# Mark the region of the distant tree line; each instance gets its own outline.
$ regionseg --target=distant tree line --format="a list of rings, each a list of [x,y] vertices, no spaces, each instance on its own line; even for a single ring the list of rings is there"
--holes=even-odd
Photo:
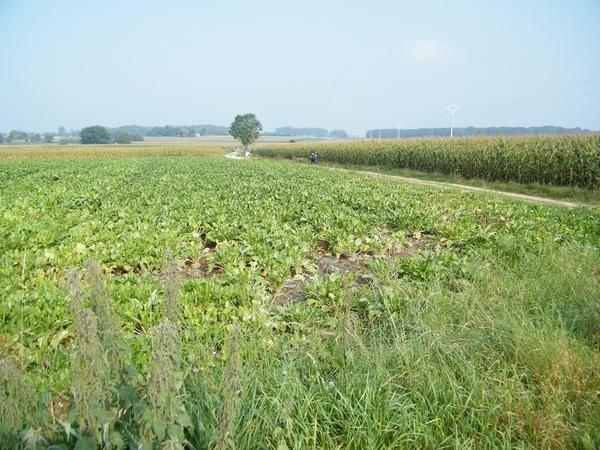
[[[458,137],[485,136],[498,136],[537,135],[578,134],[592,134],[590,130],[578,128],[567,128],[552,126],[544,126],[540,127],[489,127],[481,128],[475,127],[453,128],[453,136]],[[447,128],[430,128],[408,129],[377,129],[370,130],[365,133],[366,139],[387,139],[402,138],[431,137],[450,137],[450,127]]]
[[[84,128],[79,133],[81,144],[107,144],[112,143],[125,144],[129,144],[133,141],[143,141],[144,139],[142,135],[134,131],[131,133],[122,129],[108,129],[108,128],[96,125]]]
[[[204,125],[187,125],[175,126],[171,125],[161,126],[150,126],[130,125],[122,126],[112,129],[108,128],[111,134],[118,130],[125,131],[131,135],[135,142],[135,135],[153,137],[157,136],[172,137],[194,137],[197,135],[203,136],[212,135],[219,135],[224,136],[228,135],[228,127],[206,124]]]
[[[196,131],[193,127],[177,126],[170,126],[168,125],[163,127],[157,126],[149,130],[146,134],[149,137],[163,136],[168,137],[196,137]]]
[[[274,132],[265,132],[261,134],[264,136],[300,136],[323,137],[321,138],[330,137],[343,138],[348,136],[344,130],[334,130],[328,131],[327,129],[312,127],[295,127],[288,126],[276,128]]]
[[[203,125],[175,126],[158,126],[152,127],[148,126],[130,125],[113,128],[104,127],[110,135],[109,142],[122,143],[127,143],[144,140],[144,136],[172,136],[183,137],[208,136],[212,135],[221,136],[226,136],[230,133],[228,127],[208,124]],[[46,132],[42,134],[32,132],[28,133],[20,130],[13,130],[9,133],[0,133],[0,143],[17,141],[30,142],[42,142],[51,143],[55,142],[55,137],[60,138],[59,143],[63,144],[76,143],[80,141],[80,130],[74,130],[67,131],[64,126],[60,126],[57,132]],[[105,137],[92,139],[105,142]]]
[[[144,141],[144,137],[142,133],[138,130],[136,126],[123,126],[115,128],[107,128],[111,136],[111,141],[118,143],[130,143],[134,141],[139,142]]]
[[[172,126],[168,125],[163,127],[157,126],[148,129],[145,134],[149,137],[156,136],[169,136],[188,137],[215,135],[225,136],[229,134],[228,128],[223,126],[211,125],[200,125],[178,126]]]
[[[0,133],[0,143],[18,141],[31,142],[35,143],[43,141],[47,143],[53,141],[54,137],[53,133],[46,133],[43,135],[39,133],[27,133],[20,130],[13,130],[6,135]]]
[[[123,144],[144,140],[144,136],[174,136],[179,137],[210,136],[229,136],[229,128],[224,126],[210,125],[202,125],[151,127],[147,126],[129,125],[115,128],[106,128],[109,134],[109,142]],[[547,135],[576,134],[585,134],[598,133],[589,129],[573,128],[566,128],[554,126],[545,126],[541,127],[489,127],[481,128],[475,127],[453,128],[453,135],[457,137],[486,136]],[[51,143],[55,142],[55,137],[60,137],[59,144],[78,143],[81,131],[75,130],[66,131],[65,127],[60,126],[57,133],[47,132],[43,133],[25,132],[18,130],[13,130],[8,133],[0,133],[0,143],[23,142],[40,142]],[[367,139],[383,139],[433,137],[450,137],[450,128],[438,128],[399,129],[371,129],[364,134]],[[262,136],[309,136],[323,138],[345,138],[349,135],[343,130],[329,130],[313,127],[293,127],[288,126],[276,128],[273,132],[262,132]]]
[[[226,136],[229,134],[229,130],[227,126],[207,125],[195,125],[194,128],[199,131],[200,136]]]

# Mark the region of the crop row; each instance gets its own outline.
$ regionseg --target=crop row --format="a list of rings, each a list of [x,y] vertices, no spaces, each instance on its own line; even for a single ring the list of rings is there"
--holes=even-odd
[[[213,156],[222,154],[222,148],[214,145],[184,146],[162,146],[142,145],[120,146],[107,145],[99,146],[41,146],[19,147],[10,147],[0,148],[0,159],[43,158],[79,158],[102,157],[132,157],[163,156]]]
[[[266,157],[305,158],[314,150],[318,155],[319,160],[336,164],[378,166],[457,175],[489,181],[536,183],[559,186],[575,186],[588,189],[600,187],[600,136],[572,136],[431,139],[389,140],[369,140],[346,142],[316,143],[268,144],[257,146],[255,153]]]

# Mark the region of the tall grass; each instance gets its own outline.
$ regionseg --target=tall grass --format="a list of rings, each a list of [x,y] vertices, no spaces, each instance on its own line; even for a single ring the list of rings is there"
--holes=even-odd
[[[403,281],[398,279],[396,289],[374,286],[347,299],[349,308],[330,306],[328,317],[314,320],[304,317],[303,327],[291,335],[274,335],[245,326],[236,342],[244,363],[236,362],[235,388],[239,395],[233,427],[228,421],[229,438],[239,448],[253,448],[259,442],[267,448],[560,448],[595,448],[600,442],[600,407],[596,394],[600,386],[598,354],[593,343],[599,333],[588,325],[598,322],[598,279],[592,276],[579,284],[582,257],[597,264],[599,255],[575,248],[563,248],[542,256],[524,251],[500,268],[486,267],[458,293],[443,282],[413,290],[403,287]],[[379,313],[369,316],[360,313],[361,296],[368,296],[369,304],[380,303]],[[579,291],[575,297],[565,295],[576,283]],[[297,315],[310,314],[298,305]],[[225,399],[224,408],[232,407]],[[557,272],[558,266],[569,270]],[[227,356],[237,361],[240,356]]]

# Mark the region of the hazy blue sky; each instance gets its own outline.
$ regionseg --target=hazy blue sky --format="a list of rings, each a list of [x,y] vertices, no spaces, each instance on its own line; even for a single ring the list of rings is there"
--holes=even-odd
[[[283,126],[341,129],[360,136],[370,129],[391,128],[401,122],[404,128],[450,127],[450,113],[443,108],[453,103],[462,108],[454,115],[454,126],[539,126],[550,125],[600,130],[600,0],[367,0],[309,0],[289,2],[282,0],[53,0],[0,0],[0,131],[56,131],[60,125],[69,130],[90,126],[215,124],[229,126],[237,114],[255,113],[267,132]]]

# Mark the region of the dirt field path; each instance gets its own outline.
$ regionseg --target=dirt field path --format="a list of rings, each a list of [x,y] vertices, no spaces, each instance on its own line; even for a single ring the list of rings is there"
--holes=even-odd
[[[577,203],[558,200],[515,193],[500,191],[495,190],[450,183],[430,181],[426,181],[405,177],[392,175],[382,174],[374,172],[353,170],[338,168],[328,168],[331,170],[369,175],[374,177],[395,179],[415,184],[442,188],[447,189],[451,188],[464,190],[467,191],[478,191],[516,198],[539,203],[546,203],[564,206],[573,208],[574,207],[581,206]]]
[[[238,155],[238,151],[234,151],[234,152],[229,153],[225,155],[226,158],[233,159],[246,159]]]

